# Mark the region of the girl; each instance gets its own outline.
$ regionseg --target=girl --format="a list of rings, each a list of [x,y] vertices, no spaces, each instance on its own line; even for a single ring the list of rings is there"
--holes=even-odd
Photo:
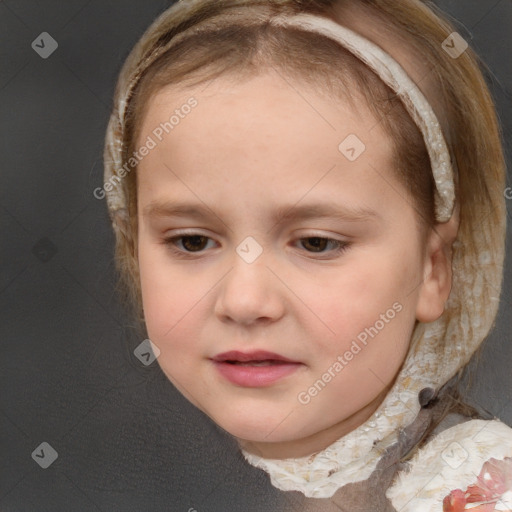
[[[116,260],[124,283],[162,370],[183,395],[237,440],[246,461],[266,471],[277,489],[301,492],[300,510],[416,511],[421,510],[512,510],[512,430],[497,419],[484,418],[458,401],[456,378],[488,333],[496,315],[501,284],[505,234],[504,165],[494,107],[472,51],[450,25],[419,0],[256,0],[197,0],[176,3],[152,24],[128,57],[119,77],[105,148],[105,189],[116,238]]]

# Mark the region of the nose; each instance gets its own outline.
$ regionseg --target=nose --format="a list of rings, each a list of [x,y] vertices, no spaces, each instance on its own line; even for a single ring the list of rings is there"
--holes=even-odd
[[[275,270],[270,268],[266,265],[271,263],[265,250],[255,261],[250,263],[244,260],[235,250],[231,260],[232,268],[221,281],[215,305],[215,314],[221,321],[234,323],[246,326],[276,321],[283,316],[285,309],[285,294],[286,288],[276,276]]]

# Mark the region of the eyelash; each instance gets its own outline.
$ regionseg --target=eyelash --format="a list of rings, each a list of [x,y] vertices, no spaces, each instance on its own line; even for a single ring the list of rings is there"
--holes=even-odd
[[[177,256],[183,258],[192,258],[197,254],[201,254],[205,250],[193,251],[188,251],[176,248],[176,242],[182,239],[197,237],[202,237],[208,240],[212,239],[199,233],[191,232],[189,233],[183,233],[179,235],[164,238],[161,243],[166,246],[168,246],[171,252]],[[337,247],[331,251],[319,251],[321,252],[306,251],[311,254],[327,254],[330,252],[334,253],[335,257],[346,251],[352,243],[325,237],[313,235],[300,238],[298,241],[301,241],[311,239],[325,240],[337,244]],[[321,257],[316,259],[322,259]]]

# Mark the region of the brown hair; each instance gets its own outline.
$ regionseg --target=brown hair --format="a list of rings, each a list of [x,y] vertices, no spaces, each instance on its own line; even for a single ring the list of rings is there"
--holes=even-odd
[[[285,75],[334,98],[342,97],[354,102],[364,101],[394,140],[397,175],[412,197],[420,219],[428,226],[434,225],[433,184],[429,161],[421,135],[395,94],[370,70],[355,57],[329,38],[295,29],[273,27],[266,22],[272,15],[303,12],[323,15],[348,26],[362,19],[367,25],[378,24],[379,30],[364,35],[378,44],[384,42],[381,34],[392,34],[412,58],[420,59],[426,76],[415,79],[440,118],[458,175],[456,195],[460,210],[459,235],[465,243],[455,248],[461,260],[478,253],[478,239],[472,231],[484,216],[497,226],[503,226],[504,204],[496,203],[504,187],[504,165],[498,125],[492,100],[473,52],[468,48],[456,61],[443,50],[441,44],[454,29],[436,12],[418,0],[253,0],[205,0],[194,3],[180,19],[173,19],[168,9],[147,31],[145,48],[152,50],[175,38],[177,42],[144,69],[139,81],[128,99],[123,136],[123,164],[133,152],[149,98],[162,87],[173,84],[177,87],[186,87],[222,76],[235,81],[246,79],[272,66]],[[116,238],[116,266],[120,273],[120,282],[134,308],[142,327],[144,322],[137,257],[137,170],[127,175],[122,184],[128,203],[128,226]],[[141,62],[150,57],[139,50],[130,63]],[[452,310],[449,314],[460,315],[461,310]]]

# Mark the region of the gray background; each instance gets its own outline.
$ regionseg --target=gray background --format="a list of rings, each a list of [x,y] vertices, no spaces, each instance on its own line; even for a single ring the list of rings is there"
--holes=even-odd
[[[115,81],[123,60],[150,22],[172,2],[158,0],[134,1],[70,0],[66,1],[0,0],[0,169],[0,224],[1,228],[0,317],[2,355],[0,361],[0,426],[1,438],[0,511],[187,511],[276,510],[285,506],[294,511],[294,493],[281,493],[269,484],[267,474],[245,463],[231,439],[182,397],[165,378],[156,363],[145,368],[131,352],[140,343],[114,293],[113,238],[104,201],[93,198],[92,191],[102,184],[102,147]],[[438,4],[459,21],[458,29],[488,64],[488,78],[501,118],[509,163],[511,158],[512,100],[512,1],[446,0]],[[486,345],[467,398],[512,425],[511,266],[511,227],[508,223],[508,255],[502,301],[496,328]],[[48,32],[58,43],[58,48],[47,60],[40,57],[30,45],[41,32]],[[58,459],[47,469],[42,469],[30,455],[44,441],[58,451]],[[512,204],[508,201],[509,223]]]

